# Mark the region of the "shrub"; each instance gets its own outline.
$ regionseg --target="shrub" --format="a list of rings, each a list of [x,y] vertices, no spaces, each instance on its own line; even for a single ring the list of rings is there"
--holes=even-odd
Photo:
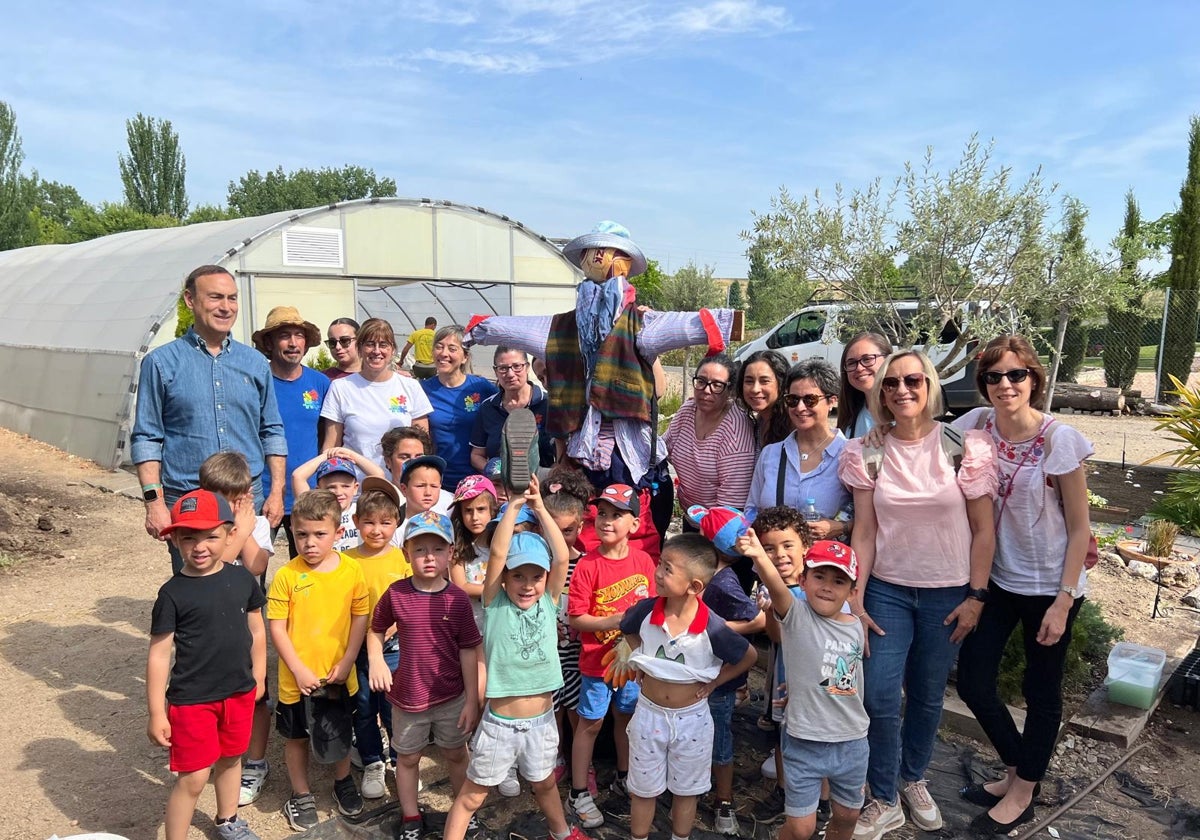
[[[1072,627],[1072,637],[1066,656],[1063,692],[1067,694],[1089,687],[1099,675],[1094,668],[1103,666],[1114,642],[1123,638],[1123,630],[1105,621],[1100,605],[1085,599]],[[1008,642],[1001,661],[998,683],[999,694],[1006,703],[1011,703],[1021,697],[1021,689],[1025,666],[1024,646],[1022,628],[1018,625]]]
[[[1166,431],[1180,444],[1178,448],[1164,453],[1150,461],[1170,459],[1176,467],[1200,467],[1200,393],[1187,387],[1174,376],[1169,376],[1174,388],[1168,392],[1178,404],[1172,413],[1158,422],[1155,429]],[[1152,515],[1175,523],[1190,533],[1200,533],[1200,505],[1197,494],[1200,489],[1200,478],[1193,470],[1169,477],[1167,493],[1152,508]]]

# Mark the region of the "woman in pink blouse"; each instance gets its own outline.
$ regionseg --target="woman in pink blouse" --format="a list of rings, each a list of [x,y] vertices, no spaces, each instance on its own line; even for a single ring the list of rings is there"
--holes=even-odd
[[[977,625],[986,595],[994,547],[993,500],[997,491],[996,453],[989,434],[973,430],[961,434],[961,460],[936,417],[943,413],[940,381],[928,357],[917,351],[900,351],[883,361],[867,399],[877,424],[892,427],[879,447],[865,447],[862,439],[849,440],[840,457],[839,476],[855,497],[855,526],[850,541],[859,558],[859,584],[851,599],[852,610],[869,630],[864,641],[864,703],[870,716],[868,794],[855,836],[877,838],[905,823],[902,798],[915,824],[929,832],[942,827],[941,813],[926,789],[925,777],[942,711],[944,689],[960,643]],[[901,723],[902,687],[905,717]]]
[[[725,506],[740,509],[746,500],[754,467],[756,450],[753,424],[747,415],[734,407],[735,364],[726,354],[718,354],[704,360],[692,380],[694,394],[673,417],[664,437],[668,450],[668,458],[677,475],[677,495],[680,507],[685,510],[693,504],[706,507]],[[696,530],[684,517],[684,530]]]

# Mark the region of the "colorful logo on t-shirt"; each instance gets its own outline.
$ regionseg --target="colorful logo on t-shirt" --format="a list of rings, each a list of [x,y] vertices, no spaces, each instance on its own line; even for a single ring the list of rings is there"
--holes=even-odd
[[[853,696],[857,694],[856,681],[856,670],[862,662],[862,648],[856,643],[849,644],[832,640],[826,640],[822,666],[822,673],[826,678],[819,683],[830,695]]]
[[[390,397],[389,404],[389,412],[396,414],[402,414],[407,413],[407,398],[402,395]]]
[[[478,391],[464,397],[464,408],[469,413],[475,412],[482,400],[481,394]]]
[[[649,580],[644,574],[635,574],[593,591],[594,606],[591,614],[599,616],[613,615],[626,609],[632,604],[649,596]],[[599,643],[607,644],[621,635],[618,629],[595,631],[594,635]]]
[[[320,410],[320,405],[319,392],[315,389],[311,389],[302,393],[303,407],[308,410]]]

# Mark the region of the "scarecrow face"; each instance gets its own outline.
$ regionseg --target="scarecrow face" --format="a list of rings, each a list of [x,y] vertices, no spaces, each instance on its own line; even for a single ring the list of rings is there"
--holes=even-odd
[[[612,277],[620,275],[627,275],[632,262],[628,255],[614,248],[595,248],[584,250],[581,261],[581,268],[588,279],[598,283],[602,283]]]

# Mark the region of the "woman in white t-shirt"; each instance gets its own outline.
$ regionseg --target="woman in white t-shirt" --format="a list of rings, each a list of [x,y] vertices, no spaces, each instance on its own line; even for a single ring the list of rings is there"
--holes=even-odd
[[[984,429],[992,438],[998,450],[1000,489],[995,503],[997,542],[986,604],[975,632],[964,642],[959,660],[958,691],[996,748],[1008,771],[1004,779],[961,789],[962,796],[970,802],[991,808],[972,824],[985,833],[1003,832],[1033,819],[1033,801],[1051,756],[1062,718],[1061,684],[1072,624],[1082,604],[1086,578],[1085,562],[1090,540],[1084,460],[1094,453],[1091,444],[1077,431],[1042,412],[1047,374],[1031,344],[1021,336],[1001,336],[988,344],[978,362],[977,387],[992,407],[975,409],[954,423],[961,429]],[[1023,731],[1019,731],[997,691],[997,674],[1006,642],[1017,624],[1021,624],[1025,654],[1024,694],[1027,712]]]
[[[392,362],[396,347],[393,329],[387,321],[372,317],[364,323],[357,333],[357,343],[361,359],[361,371],[333,382],[322,406],[321,417],[327,421],[322,450],[344,445],[385,467],[381,445],[382,435],[392,428],[400,426],[415,426],[429,431],[428,415],[432,413],[431,404],[417,381],[394,370]]]

